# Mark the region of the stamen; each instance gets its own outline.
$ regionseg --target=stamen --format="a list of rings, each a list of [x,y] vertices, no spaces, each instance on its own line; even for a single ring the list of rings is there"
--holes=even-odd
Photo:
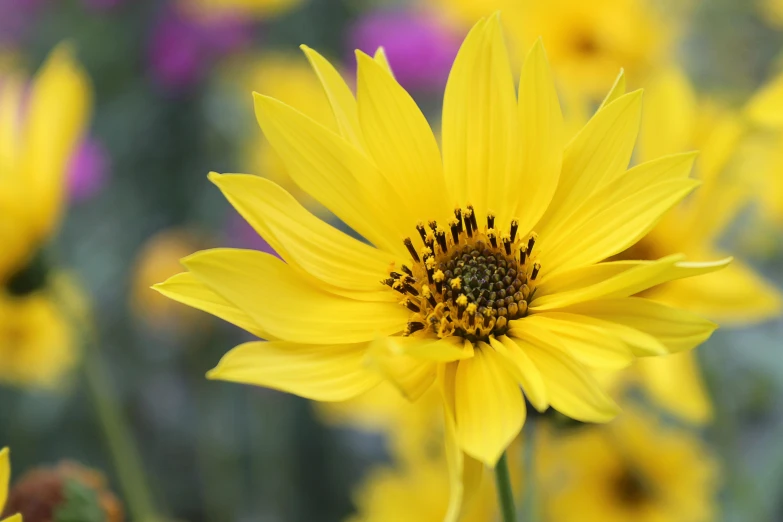
[[[491,228],[489,229],[488,229],[486,234],[488,238],[490,241],[490,243],[495,250],[498,247],[496,231],[492,228]]]
[[[417,313],[420,312],[420,307],[414,302],[410,299],[406,299],[403,301],[403,305],[407,307],[410,310]]]
[[[421,237],[422,241],[426,241],[426,229],[423,223],[424,222],[418,222],[416,226],[416,230],[417,230]]]
[[[433,308],[437,305],[437,302],[430,289],[428,285],[423,285],[422,288],[422,295],[429,303]]]
[[[445,275],[442,270],[438,270],[434,273],[433,277],[436,287],[438,293],[441,294],[443,293],[443,282],[445,278]]]
[[[473,237],[473,227],[471,218],[472,214],[472,210],[471,207],[468,207],[465,212],[465,224],[466,232],[469,238]]]
[[[438,227],[435,233],[435,236],[439,246],[440,246],[443,254],[447,253],[448,248],[447,243],[445,231],[442,228]]]
[[[456,208],[454,211],[455,217],[458,223],[460,233],[463,232],[462,212],[461,208]]]
[[[417,290],[412,286],[408,283],[404,283],[403,285],[403,289],[408,293],[414,296],[418,296],[419,294],[418,290]]]
[[[393,282],[392,288],[405,296],[406,292],[404,286],[405,286],[403,283],[398,280]]]
[[[455,277],[455,278],[451,280],[449,284],[453,291],[454,290],[460,290],[462,287],[462,282],[460,278],[461,277]]]
[[[433,232],[437,230],[437,222],[434,220],[430,220],[428,223],[429,226]]]
[[[390,272],[391,277],[395,279],[396,280],[401,278],[403,276],[400,273],[392,271],[393,272]]]
[[[505,235],[502,239],[504,250],[507,256],[511,256],[511,247],[512,241],[510,237]]]
[[[419,256],[414,247],[412,243],[412,241],[409,236],[408,238],[403,239],[403,241],[411,256],[414,260],[416,262],[420,262],[420,260]]]
[[[477,218],[476,219],[475,211],[472,205],[468,205],[467,208],[470,212],[470,218],[471,226],[472,226],[474,230],[478,231]]]
[[[518,229],[519,223],[517,219],[513,219],[511,222],[510,231],[510,239],[512,243],[515,241],[516,234]]]
[[[530,256],[534,247],[537,238],[537,234],[536,233],[532,233],[528,239],[527,248],[526,252],[528,256]]]
[[[417,321],[408,322],[404,331],[404,335],[410,335],[425,328],[425,324],[421,322]]]
[[[459,244],[459,236],[461,225],[455,217],[449,224],[452,235],[452,239],[455,246]]]
[[[401,268],[401,270],[411,278],[414,278],[413,272],[406,265],[402,265]]]
[[[541,267],[540,263],[536,262],[533,266],[533,270],[531,274],[531,280],[535,280],[537,277],[541,268]]]
[[[520,248],[519,257],[519,264],[521,265],[525,265],[526,261],[527,254],[525,248]]]

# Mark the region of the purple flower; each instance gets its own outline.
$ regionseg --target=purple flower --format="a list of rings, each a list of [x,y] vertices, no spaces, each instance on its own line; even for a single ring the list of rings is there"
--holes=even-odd
[[[0,50],[14,49],[27,37],[43,4],[43,0],[0,0]]]
[[[348,40],[351,49],[359,49],[371,55],[382,45],[385,49],[388,59],[396,77],[402,86],[412,90],[440,91],[445,85],[449,71],[461,43],[461,38],[456,32],[437,18],[435,14],[409,11],[374,11],[360,18],[350,30]]]
[[[148,50],[148,60],[151,73],[161,86],[170,91],[180,91],[200,81],[216,61],[222,57],[247,47],[252,42],[252,27],[249,21],[230,15],[222,15],[210,17],[198,17],[190,16],[172,9],[164,11],[153,29]]]
[[[90,9],[97,11],[107,11],[115,8],[125,1],[123,0],[83,0],[83,3]]]
[[[78,203],[94,197],[104,186],[108,176],[110,167],[108,153],[102,144],[93,138],[85,137],[71,158],[67,173],[68,192],[71,201]]]

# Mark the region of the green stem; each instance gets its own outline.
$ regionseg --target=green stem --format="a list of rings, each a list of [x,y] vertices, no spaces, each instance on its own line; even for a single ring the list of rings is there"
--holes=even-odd
[[[535,465],[536,429],[536,422],[528,420],[524,436],[524,469],[525,477],[524,486],[525,490],[523,504],[525,516],[524,520],[528,522],[534,522],[538,519],[536,508],[536,488]]]
[[[131,435],[129,428],[121,410],[103,364],[101,354],[85,335],[85,349],[83,366],[88,390],[91,396],[113,460],[115,469],[132,519],[141,522],[152,522],[157,520],[150,492],[145,481],[145,477],[140,457]]]
[[[504,452],[497,464],[495,468],[496,483],[503,522],[516,522],[516,518],[513,494],[507,461],[506,453]]]

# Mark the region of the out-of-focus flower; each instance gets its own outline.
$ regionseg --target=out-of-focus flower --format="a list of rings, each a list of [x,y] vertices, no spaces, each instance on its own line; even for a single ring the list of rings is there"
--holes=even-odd
[[[519,58],[536,38],[542,37],[546,44],[551,63],[565,95],[599,99],[607,89],[606,79],[612,77],[623,67],[639,86],[651,70],[667,59],[676,44],[680,33],[681,19],[687,12],[687,2],[665,4],[649,0],[601,0],[586,2],[579,0],[456,0],[430,0],[458,22],[471,23],[479,12],[484,15],[499,9],[512,38],[512,46]]]
[[[664,282],[719,270],[730,260],[687,264],[679,254],[655,261],[601,262],[631,246],[697,185],[678,156],[658,158],[640,170],[627,171],[641,115],[641,93],[613,93],[574,140],[565,148],[562,115],[542,43],[533,46],[521,73],[519,101],[497,15],[481,21],[470,31],[451,70],[443,106],[443,157],[425,117],[380,59],[359,53],[357,98],[327,61],[310,49],[305,49],[324,84],[338,122],[339,135],[272,97],[256,95],[256,114],[264,132],[294,180],[370,243],[357,240],[320,221],[275,183],[256,176],[210,174],[210,179],[285,261],[253,250],[218,249],[196,253],[182,260],[188,270],[155,287],[165,295],[238,324],[270,342],[248,342],[227,353],[209,377],[271,387],[321,401],[345,400],[367,391],[385,379],[395,384],[408,398],[417,399],[437,381],[445,402],[447,452],[455,476],[462,479],[462,453],[492,467],[522,428],[526,409],[520,388],[539,411],[550,406],[577,420],[602,423],[614,417],[619,409],[594,379],[595,368],[620,369],[638,358],[690,350],[710,336],[716,325],[687,312],[635,295]]]
[[[5,512],[10,481],[11,470],[9,454],[8,448],[3,448],[0,452],[0,517]],[[17,514],[4,519],[2,522],[21,522],[22,520],[21,515]]]
[[[394,74],[399,83],[408,90],[440,91],[445,86],[449,71],[461,42],[458,32],[434,12],[420,11],[381,11],[369,11],[361,17],[350,30],[347,40],[351,50],[358,49],[370,54],[380,47],[384,48]]]
[[[758,11],[762,16],[763,20],[770,25],[779,28],[783,27],[783,1],[779,0],[756,0],[755,2],[758,7]]]
[[[16,481],[9,494],[6,513],[19,513],[20,519],[26,522],[76,521],[83,522],[124,522],[124,513],[121,504],[114,494],[108,489],[105,477],[99,472],[82,466],[73,462],[62,462],[57,467],[32,469]]]
[[[80,202],[91,199],[99,193],[106,183],[110,167],[108,153],[103,145],[96,139],[88,137],[81,142],[71,158],[68,170],[68,192],[71,202]]]
[[[190,328],[202,328],[205,324],[194,311],[177,306],[169,300],[164,298],[150,288],[156,282],[174,275],[181,271],[180,259],[204,244],[194,234],[186,230],[176,228],[164,230],[152,236],[140,250],[135,263],[132,279],[131,307],[135,315],[151,327],[158,330],[184,331]]]
[[[39,0],[20,0],[16,1],[6,1],[0,2],[0,58],[7,53],[14,52],[26,38],[42,7],[43,1]]]
[[[686,150],[699,150],[699,156],[689,153],[680,156],[681,162],[690,164],[696,158],[696,174],[703,184],[697,192],[667,215],[642,239],[617,257],[625,259],[656,259],[674,252],[682,252],[690,258],[720,258],[726,255],[717,244],[727,227],[752,200],[749,182],[741,176],[733,176],[731,167],[745,130],[742,116],[711,101],[699,101],[686,76],[679,69],[669,68],[654,75],[648,83],[637,158],[642,163],[659,156]],[[781,310],[781,294],[744,263],[736,261],[720,273],[675,281],[648,289],[644,295],[651,299],[690,310],[724,324],[737,326],[756,322],[779,315]],[[652,397],[668,409],[693,421],[705,422],[710,416],[711,408],[692,352],[638,361],[639,376]]]
[[[688,431],[662,425],[655,419],[629,407],[614,423],[603,426],[587,426],[557,434],[548,434],[538,454],[545,478],[540,485],[546,492],[546,520],[565,522],[596,520],[608,522],[658,522],[669,521],[706,522],[714,520],[719,472],[716,462],[704,446],[703,442]]]
[[[61,46],[54,50],[35,78],[27,94],[25,83],[20,77],[7,77],[0,85],[0,233],[4,245],[0,253],[0,333],[0,350],[3,362],[0,366],[0,378],[21,385],[52,385],[71,368],[76,358],[75,348],[66,321],[59,314],[59,301],[54,300],[53,283],[59,278],[52,275],[42,249],[59,224],[65,194],[67,166],[87,123],[90,110],[90,88],[86,75],[74,60],[68,46]],[[70,299],[66,296],[58,296],[59,300]]]
[[[290,10],[302,4],[304,0],[179,0],[179,7],[195,15],[204,17],[221,16],[228,14],[264,18],[281,14]]]
[[[83,0],[83,3],[88,7],[96,11],[108,11],[112,9],[116,8],[126,1],[124,0]]]
[[[210,17],[196,17],[175,8],[168,8],[163,10],[153,30],[148,49],[148,61],[152,75],[163,88],[175,92],[188,88],[202,79],[216,61],[229,54],[239,51],[248,46],[252,39],[252,22],[235,14],[226,14]]]

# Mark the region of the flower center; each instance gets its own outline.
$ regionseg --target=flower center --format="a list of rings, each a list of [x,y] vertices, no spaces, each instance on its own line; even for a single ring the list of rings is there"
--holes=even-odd
[[[619,476],[615,478],[615,493],[618,499],[624,504],[630,506],[637,506],[645,502],[650,496],[651,492],[642,476],[636,470],[626,469]]]
[[[392,271],[389,278],[382,282],[405,296],[401,303],[413,312],[403,335],[411,335],[419,331],[432,333],[442,338],[457,335],[474,342],[488,341],[489,337],[503,335],[508,331],[509,321],[526,316],[541,266],[533,257],[537,234],[533,233],[523,240],[518,234],[518,221],[513,219],[507,232],[501,234],[495,227],[495,216],[489,212],[486,228],[480,229],[472,205],[463,210],[455,209],[455,216],[448,224],[448,232],[435,221],[430,221],[427,228],[422,222],[416,227],[424,247],[417,252],[410,237],[403,240],[413,260],[412,268],[403,264],[400,272]]]

